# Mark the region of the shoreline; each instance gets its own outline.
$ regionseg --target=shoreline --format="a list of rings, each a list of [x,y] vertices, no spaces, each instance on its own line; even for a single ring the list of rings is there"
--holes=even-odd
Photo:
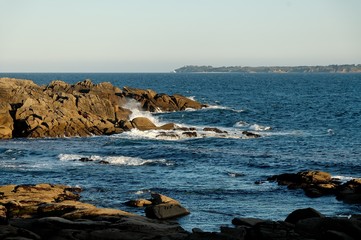
[[[241,217],[233,216],[232,226],[221,226],[219,231],[213,232],[207,232],[194,226],[191,232],[185,231],[175,219],[185,214],[171,215],[178,212],[179,202],[161,194],[151,193],[152,199],[143,199],[131,200],[125,203],[131,206],[145,209],[146,217],[117,209],[103,208],[98,208],[92,204],[81,202],[81,188],[43,183],[34,185],[10,185],[0,186],[0,239],[14,239],[10,237],[18,237],[22,239],[74,239],[78,240],[93,239],[126,239],[130,240],[138,239],[201,240],[211,239],[224,240],[240,240],[245,239],[249,240],[284,239],[307,240],[316,239],[358,239],[361,233],[361,215],[353,214],[346,217],[326,216],[312,208],[297,209],[292,212],[283,220],[272,220],[249,217]],[[150,208],[161,209],[156,213],[148,214]],[[319,176],[324,175],[324,174],[313,175],[316,182],[320,180]]]

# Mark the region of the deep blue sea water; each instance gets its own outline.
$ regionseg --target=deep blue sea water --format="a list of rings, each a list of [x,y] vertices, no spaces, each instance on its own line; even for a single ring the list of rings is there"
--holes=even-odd
[[[29,79],[39,84],[47,84],[56,78],[72,83],[89,78],[95,83],[108,81],[119,87],[127,86],[152,89],[160,93],[174,94],[178,93],[208,104],[209,108],[203,110],[152,114],[151,118],[159,123],[171,122],[200,129],[204,127],[216,127],[231,133],[226,138],[210,134],[201,138],[185,138],[176,140],[156,137],[156,132],[132,132],[109,136],[98,136],[83,138],[47,139],[19,139],[0,141],[0,184],[22,184],[46,182],[81,186],[84,190],[82,194],[82,200],[99,206],[117,208],[142,214],[144,210],[126,207],[123,203],[129,199],[149,197],[149,192],[155,191],[177,199],[192,212],[178,221],[188,230],[197,227],[206,230],[217,230],[220,225],[230,224],[234,217],[256,217],[277,220],[284,219],[293,209],[312,207],[327,215],[347,215],[353,213],[361,213],[361,205],[350,205],[338,201],[332,196],[312,199],[305,196],[301,190],[289,190],[274,183],[254,184],[259,180],[264,180],[271,175],[310,169],[326,171],[345,180],[351,177],[361,177],[361,74],[220,74],[126,73],[37,73],[21,74],[0,73],[0,77],[6,76]],[[96,160],[108,160],[111,165],[103,165],[96,162],[86,162],[72,161],[81,157],[89,157]],[[241,138],[244,130],[255,132],[263,136],[257,139]]]

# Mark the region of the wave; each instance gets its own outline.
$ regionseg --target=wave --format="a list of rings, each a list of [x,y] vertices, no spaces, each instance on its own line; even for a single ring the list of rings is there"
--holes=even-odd
[[[149,119],[151,121],[157,126],[165,124],[165,123],[160,121],[159,119],[154,116],[154,114],[148,111],[143,111],[139,102],[133,99],[131,99],[127,101],[127,102],[124,106],[124,108],[126,108],[132,111],[132,113],[129,117],[131,120],[138,117],[145,117]],[[157,112],[156,110],[156,113],[160,113],[162,112],[159,108]]]
[[[353,179],[355,179],[355,177],[345,176],[338,175],[336,176],[332,176],[332,178],[340,181],[343,183],[344,183]]]
[[[141,131],[137,129],[133,129],[130,131],[124,132],[120,134],[113,135],[110,137],[117,138],[122,138],[136,140],[154,140],[173,141],[177,141],[190,139],[213,138],[223,138],[236,139],[247,138],[242,132],[232,129],[221,128],[203,127],[183,127],[187,129],[191,128],[193,130],[180,130],[182,129],[176,130],[153,130]]]
[[[250,130],[257,131],[267,131],[272,130],[272,127],[268,126],[265,126],[254,123],[255,124],[251,124],[244,121],[240,121],[236,123],[235,122],[234,127],[239,128],[246,128]]]
[[[208,107],[201,109],[204,110],[226,110],[238,113],[244,112],[246,110],[240,109],[235,109],[230,107],[218,105],[208,105]]]
[[[89,159],[86,161],[89,161],[101,163],[106,163],[116,165],[134,166],[151,165],[155,164],[158,165],[167,165],[165,166],[173,165],[174,163],[165,159],[156,159],[152,160],[144,159],[136,157],[120,156],[104,156],[94,155],[86,156],[88,155],[70,154],[59,154],[58,157],[60,161],[77,161],[83,159]]]

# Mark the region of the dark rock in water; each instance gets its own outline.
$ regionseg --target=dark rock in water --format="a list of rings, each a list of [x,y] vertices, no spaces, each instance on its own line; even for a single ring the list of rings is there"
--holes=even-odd
[[[110,164],[108,161],[102,160],[98,162],[100,163],[98,164]]]
[[[261,135],[247,131],[244,131],[241,133],[249,138],[257,138],[261,137]]]
[[[196,137],[199,135],[195,132],[187,131],[188,132],[183,132],[182,135],[189,137]]]
[[[289,214],[285,220],[285,222],[296,224],[298,221],[309,218],[320,218],[324,217],[321,213],[316,210],[312,208],[306,208],[304,209],[298,209]]]
[[[94,161],[92,159],[85,157],[83,157],[79,159],[79,161],[84,162],[89,162]]]
[[[311,197],[320,197],[326,195],[335,194],[340,183],[334,181],[329,173],[320,171],[302,171],[304,172],[299,172],[295,174],[293,173],[287,173],[273,176],[266,179],[270,181],[275,181],[282,185],[286,185],[290,189],[298,189],[300,188],[304,190],[306,196]]]
[[[166,138],[175,139],[179,139],[180,137],[179,135],[173,132],[159,132],[159,134],[155,136],[157,137],[155,138]]]
[[[189,128],[185,127],[177,127],[176,130],[185,131],[185,132],[190,131],[196,131],[196,128],[192,127]]]
[[[202,130],[204,131],[211,131],[217,133],[229,133],[227,131],[223,131],[217,128],[216,128],[207,127]]]
[[[352,179],[339,187],[336,195],[338,200],[341,200],[347,203],[361,203],[361,179]]]

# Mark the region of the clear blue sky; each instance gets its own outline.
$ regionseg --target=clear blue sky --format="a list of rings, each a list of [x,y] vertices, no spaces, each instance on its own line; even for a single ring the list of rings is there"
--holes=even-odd
[[[168,72],[184,65],[242,66],[281,65],[321,65],[351,63],[361,64],[361,0],[136,0],[0,0],[0,72],[164,72]]]

